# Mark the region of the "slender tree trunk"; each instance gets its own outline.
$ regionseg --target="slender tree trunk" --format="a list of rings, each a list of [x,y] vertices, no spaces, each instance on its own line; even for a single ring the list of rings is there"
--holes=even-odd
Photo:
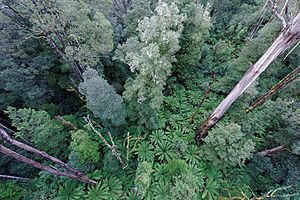
[[[251,111],[257,107],[261,105],[266,101],[271,98],[273,94],[277,92],[285,86],[294,80],[298,77],[299,77],[300,67],[300,66],[298,67],[290,73],[283,79],[277,84],[268,92],[256,100],[246,111],[246,112],[250,112]]]
[[[0,175],[0,179],[9,179],[23,181],[28,181],[31,179],[27,178],[14,176],[6,175]]]
[[[213,126],[221,119],[224,114],[229,108],[244,92],[259,76],[270,64],[274,60],[281,54],[292,46],[296,44],[300,37],[300,13],[298,13],[291,22],[289,22],[287,26],[282,30],[280,34],[271,46],[257,62],[253,66],[252,65],[239,82],[228,95],[219,105],[203,124],[199,126],[196,132],[197,138],[199,140],[206,136],[208,129]]]
[[[57,173],[59,172],[61,177],[62,176],[67,176],[74,179],[79,180],[79,181],[91,184],[97,183],[90,179],[81,172],[71,167],[67,164],[56,158],[51,156],[45,152],[41,151],[30,146],[26,144],[20,142],[11,138],[4,130],[0,128],[0,138],[4,140],[6,142],[16,146],[25,150],[32,153],[42,157],[47,160],[51,161],[57,164],[65,169],[71,173],[69,173],[61,172],[57,170],[56,171],[58,172],[51,171],[49,171],[49,168],[53,170],[52,168],[44,166],[41,167],[41,164],[39,163],[14,152],[12,150],[8,151],[6,147],[2,146],[2,147],[5,151],[4,154],[6,151],[6,155],[8,155],[16,159],[31,165],[37,168],[42,169],[47,171],[56,175],[60,175]]]
[[[273,154],[275,154],[286,149],[286,146],[284,145],[280,145],[280,146],[270,149],[265,150],[257,153],[257,155],[262,156],[269,156]]]
[[[20,142],[11,138],[3,129],[0,129],[0,138],[9,143],[25,150],[32,153],[42,157],[45,158],[45,159],[53,162],[75,174],[82,176],[85,176],[81,172],[71,167],[57,158],[53,157],[45,152],[41,151],[30,146],[26,144]]]
[[[211,87],[209,84],[208,87],[206,90],[204,95],[199,103],[198,102],[197,108],[190,119],[189,123],[191,124],[193,123],[196,116],[205,100],[208,96],[210,91],[211,91]]]
[[[0,152],[13,158],[21,162],[23,162],[34,167],[39,169],[44,170],[54,175],[68,177],[81,182],[89,184],[96,184],[96,182],[92,180],[87,177],[76,176],[76,175],[66,172],[62,172],[48,166],[45,166],[41,164],[40,163],[26,157],[17,153],[17,152],[11,150],[0,144]]]

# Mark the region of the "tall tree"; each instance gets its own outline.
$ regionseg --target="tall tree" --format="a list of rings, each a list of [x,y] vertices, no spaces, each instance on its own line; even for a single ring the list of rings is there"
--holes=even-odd
[[[119,58],[130,66],[130,70],[136,74],[135,79],[129,79],[125,86],[124,98],[128,105],[132,120],[137,120],[140,125],[145,125],[149,128],[157,128],[157,112],[163,101],[163,91],[167,78],[171,73],[172,63],[176,61],[174,55],[180,48],[179,41],[183,28],[184,16],[179,13],[179,10],[175,3],[168,4],[162,1],[157,4],[154,15],[150,17],[146,17],[139,23],[138,28],[139,36],[129,38],[118,50]]]

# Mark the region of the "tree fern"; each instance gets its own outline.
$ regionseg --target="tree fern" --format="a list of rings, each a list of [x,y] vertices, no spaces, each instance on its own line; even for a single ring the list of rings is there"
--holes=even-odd
[[[166,182],[158,181],[160,182],[156,182],[155,187],[156,185],[156,189],[154,194],[155,196],[155,200],[170,199],[170,184],[168,183],[164,183]]]
[[[112,200],[119,200],[123,193],[122,186],[122,184],[120,180],[114,177],[109,177],[111,178],[106,178],[104,182],[107,184],[108,188],[109,198],[107,199]]]
[[[154,154],[153,149],[154,149],[153,145],[146,141],[142,141],[137,148],[137,151],[136,152],[138,156],[138,159],[142,161],[152,161],[154,158]]]
[[[191,146],[187,148],[187,149],[183,154],[183,158],[190,164],[195,165],[199,163],[200,159],[199,151],[198,147],[194,146],[196,145],[191,145]]]
[[[166,165],[162,164],[155,163],[154,166],[153,179],[154,177],[155,183],[159,182],[163,182],[166,183],[170,182],[171,178],[170,175],[169,177],[167,172],[164,168],[165,166]]]
[[[63,185],[65,186],[60,186],[59,189],[57,196],[55,199],[58,200],[81,200],[83,197],[85,192],[84,191],[84,186],[82,185],[78,185],[76,182],[72,181],[68,181]]]
[[[161,130],[155,130],[157,131],[153,131],[150,136],[150,140],[152,144],[156,145],[164,140],[168,139],[167,138],[167,133],[166,133]]]
[[[90,186],[86,195],[85,196],[86,200],[108,200],[110,196],[109,195],[109,189],[107,183],[102,180],[103,181],[99,181],[96,186]]]
[[[170,142],[164,141],[160,142],[159,142],[157,146],[156,146],[154,150],[155,154],[158,158],[158,160],[163,161],[169,161],[174,158],[176,157],[176,153],[174,149],[173,150],[173,146]]]

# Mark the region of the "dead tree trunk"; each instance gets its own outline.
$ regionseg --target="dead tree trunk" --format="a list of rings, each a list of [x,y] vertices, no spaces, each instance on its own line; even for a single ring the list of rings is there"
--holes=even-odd
[[[262,156],[269,156],[277,153],[286,149],[286,146],[285,145],[281,145],[274,148],[265,150],[264,150],[260,152],[257,153],[257,155]]]
[[[68,177],[81,182],[89,184],[96,184],[96,182],[89,179],[90,178],[77,176],[76,175],[66,172],[62,172],[48,166],[45,166],[41,164],[40,163],[26,157],[17,153],[17,152],[11,150],[0,144],[0,152],[13,158],[14,158],[19,161],[23,162],[32,166],[39,169],[44,170],[54,175]]]
[[[9,143],[25,150],[34,154],[35,154],[55,163],[69,171],[80,176],[85,176],[81,172],[71,167],[57,158],[53,157],[45,152],[41,151],[30,146],[13,139],[2,129],[0,129],[0,138]]]
[[[228,95],[219,105],[203,124],[199,126],[196,132],[197,138],[199,140],[206,136],[208,129],[213,126],[217,123],[219,119],[221,119],[224,114],[229,108],[244,92],[259,76],[270,64],[274,60],[281,54],[292,46],[296,44],[300,37],[300,12],[294,18],[294,19],[289,22],[286,27],[284,27],[280,34],[271,46],[257,62],[253,66],[252,65],[239,82]]]
[[[23,156],[9,149],[8,149],[2,145],[1,146],[0,152],[12,157],[22,162],[24,162],[33,166],[40,169],[45,170],[52,174],[62,176],[66,176],[85,183],[92,184],[96,184],[96,182],[90,179],[81,172],[71,167],[57,158],[51,156],[45,152],[41,151],[30,146],[26,144],[20,142],[11,138],[4,130],[0,128],[0,138],[6,142],[16,146],[25,150],[32,153],[42,157],[57,164],[68,171],[68,173],[66,172],[61,172],[55,169],[45,166],[44,166],[37,162]]]
[[[290,73],[283,79],[277,84],[269,91],[265,94],[256,100],[246,111],[246,112],[250,112],[251,111],[257,107],[261,105],[271,97],[272,97],[273,94],[277,92],[285,86],[294,80],[298,77],[299,77],[300,67],[300,66],[298,67]]]

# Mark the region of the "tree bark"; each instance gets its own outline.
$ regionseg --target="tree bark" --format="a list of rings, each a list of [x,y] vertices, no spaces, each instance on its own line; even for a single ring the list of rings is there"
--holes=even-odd
[[[270,64],[274,60],[281,54],[295,44],[296,44],[300,37],[300,13],[298,13],[291,22],[289,22],[287,26],[282,30],[280,34],[271,46],[257,62],[252,66],[248,70],[239,82],[228,95],[219,105],[203,124],[199,126],[196,132],[197,139],[200,140],[206,136],[208,129],[215,125],[223,116],[224,114],[229,108],[244,92],[259,76]]]
[[[85,183],[91,184],[95,184],[96,182],[90,179],[81,172],[76,169],[73,168],[68,165],[60,160],[56,158],[51,156],[45,152],[39,150],[32,147],[28,145],[15,140],[10,137],[4,130],[0,128],[0,138],[9,143],[25,150],[32,153],[42,157],[57,164],[65,169],[71,173],[69,173],[61,172],[57,170],[53,171],[54,170],[53,169],[49,167],[43,166],[39,163],[14,152],[12,150],[8,151],[6,147],[2,146],[2,148],[6,151],[1,153],[8,153],[10,154],[6,154],[16,159],[31,165],[37,168],[45,170],[53,174],[61,176],[67,176]],[[52,171],[49,171],[50,168]],[[42,166],[43,168],[40,167]]]
[[[256,100],[246,111],[246,112],[250,112],[251,111],[257,107],[261,105],[266,101],[271,98],[273,94],[277,92],[285,86],[294,80],[298,77],[299,77],[300,67],[299,65],[297,68],[290,73],[283,79],[277,84],[268,92]]]

